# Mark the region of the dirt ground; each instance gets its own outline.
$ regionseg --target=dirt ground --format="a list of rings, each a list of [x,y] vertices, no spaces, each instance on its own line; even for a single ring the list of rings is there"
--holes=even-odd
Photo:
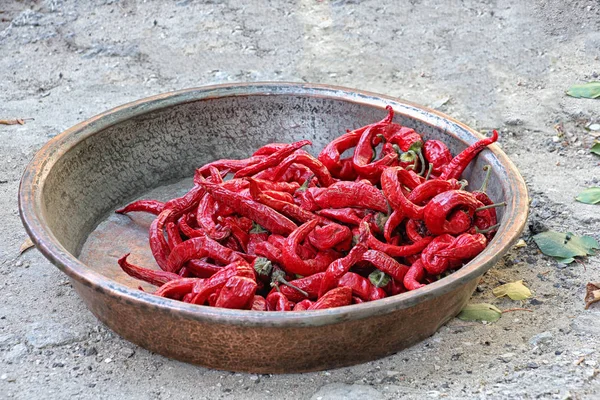
[[[0,246],[0,398],[189,399],[243,398],[256,399],[317,399],[530,398],[591,399],[600,397],[600,308],[584,310],[585,283],[600,280],[600,257],[591,257],[582,264],[562,265],[540,254],[534,243],[512,251],[485,276],[471,302],[492,302],[502,309],[524,306],[533,311],[508,313],[495,324],[469,323],[454,319],[428,340],[387,358],[349,368],[298,375],[249,375],[210,370],[170,360],[128,343],[100,324],[87,310],[64,276],[34,249],[19,257],[19,247],[26,237],[17,212],[17,189],[25,165],[47,140],[75,124],[112,107],[153,94],[214,83],[253,81],[290,81],[335,84],[387,94],[434,107],[481,130],[495,128],[501,132],[500,145],[516,163],[527,182],[532,200],[530,226],[522,236],[526,240],[543,227],[599,237],[600,207],[576,203],[573,198],[585,187],[600,184],[600,158],[588,153],[594,138],[585,127],[600,122],[600,100],[573,99],[564,95],[569,85],[600,79],[600,2],[596,0],[530,0],[397,1],[393,6],[380,1],[220,1],[168,0],[28,1],[0,1],[0,118],[33,118],[21,126],[0,126],[0,217],[4,234]],[[520,303],[494,299],[491,289],[501,283],[522,279],[534,292],[533,298]],[[564,135],[559,137],[555,125],[562,124]]]

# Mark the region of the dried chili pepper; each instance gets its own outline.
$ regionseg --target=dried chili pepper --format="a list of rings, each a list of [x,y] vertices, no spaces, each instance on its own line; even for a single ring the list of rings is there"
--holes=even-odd
[[[254,280],[255,278],[255,274],[252,268],[246,263],[235,262],[227,266],[209,278],[201,281],[196,284],[193,289],[195,296],[192,298],[191,303],[196,304],[203,304],[207,301],[209,296],[217,290],[222,288],[231,277],[236,276],[245,277]]]
[[[308,240],[313,246],[319,250],[326,250],[334,248],[339,244],[352,239],[352,231],[346,226],[334,223],[331,223],[322,227],[317,226],[308,234]]]
[[[250,309],[254,311],[267,311],[267,304],[265,298],[259,295],[255,295],[251,303]]]
[[[367,279],[353,272],[347,272],[338,280],[338,285],[348,287],[352,289],[352,294],[366,301],[370,301],[385,297],[385,292],[381,289],[375,286]]]
[[[238,253],[222,245],[206,236],[190,239],[176,246],[169,256],[167,266],[167,271],[173,272],[179,270],[184,263],[190,260],[206,257],[212,258],[219,262],[227,263],[240,262],[245,262],[244,258]]]
[[[307,310],[318,310],[336,307],[342,307],[340,306],[350,305],[352,301],[352,289],[348,287],[343,286],[330,290],[321,297],[312,305]]]
[[[293,311],[305,311],[309,309],[314,303],[311,300],[305,299],[301,301],[296,303],[293,309]]]
[[[167,258],[170,253],[170,249],[164,235],[164,227],[167,221],[171,218],[174,213],[173,209],[164,209],[152,223],[149,229],[149,244],[155,260],[161,269],[172,272],[174,271],[168,269],[168,265]]]
[[[452,155],[450,151],[446,145],[442,142],[437,140],[426,140],[423,145],[423,153],[426,160],[432,166],[432,172],[437,175],[441,173],[445,167],[452,159]]]
[[[454,241],[454,237],[448,234],[442,234],[434,238],[429,245],[421,252],[421,259],[422,265],[429,274],[434,276],[439,275],[448,269],[450,260],[445,257],[437,256],[441,251],[449,247]]]
[[[389,243],[392,239],[393,233],[398,226],[402,223],[405,218],[405,216],[401,210],[394,210],[385,223],[383,230],[384,237]]]
[[[281,247],[283,266],[287,273],[306,275],[311,275],[322,271],[328,266],[321,263],[317,263],[315,259],[303,260],[298,254],[299,243],[306,239],[309,233],[315,228],[318,223],[318,220],[313,220],[304,224],[291,233],[285,241],[285,245]]]
[[[312,275],[290,281],[289,283],[300,289],[304,291],[308,294],[308,298],[313,300],[318,298],[319,289],[323,278],[325,274],[324,272],[320,272]],[[290,301],[299,302],[307,297],[291,287],[283,286],[279,289]]]
[[[203,280],[196,278],[180,278],[178,279],[172,280],[164,284],[154,292],[154,294],[161,297],[165,297],[173,299],[180,299],[187,294],[191,292],[194,286]]]
[[[425,271],[422,263],[420,259],[414,262],[409,269],[404,277],[403,282],[405,288],[410,291],[418,289],[426,285],[421,282],[425,276]]]
[[[164,208],[164,203],[156,200],[138,200],[129,204],[122,208],[114,211],[115,213],[124,214],[131,212],[146,212],[151,214],[158,215]]]
[[[446,249],[438,251],[434,254],[440,257],[446,257],[464,260],[470,259],[476,256],[486,248],[487,244],[487,239],[483,234],[479,233],[474,234],[464,233],[455,238],[454,240]]]
[[[425,237],[419,241],[408,245],[400,246],[383,243],[369,233],[367,244],[369,248],[385,253],[390,256],[395,257],[404,257],[419,253],[433,240],[433,237]]]
[[[178,274],[160,270],[153,270],[137,266],[128,262],[127,258],[130,254],[130,252],[119,259],[118,263],[122,270],[130,276],[137,279],[142,280],[156,286],[160,286],[171,281],[181,279]]]
[[[361,177],[378,179],[385,168],[397,159],[397,155],[391,152],[383,155],[383,157],[376,161],[372,161],[374,157],[374,151],[372,145],[373,136],[378,133],[376,126],[372,126],[364,130],[356,146],[353,157],[353,168]]]
[[[253,303],[254,297],[257,287],[256,282],[252,279],[240,276],[232,276],[221,289],[214,305],[216,307],[235,309],[250,309]]]
[[[451,190],[439,194],[430,200],[424,208],[423,219],[428,230],[435,235],[440,235],[445,233],[454,234],[459,234],[464,232],[463,227],[455,224],[451,224],[447,219],[451,212],[460,209],[468,212],[468,216],[472,218],[476,209],[483,205],[482,203],[474,197],[471,193],[460,190]]]
[[[458,179],[471,161],[483,150],[489,145],[497,141],[498,139],[498,132],[494,129],[493,132],[492,137],[480,140],[473,144],[453,158],[446,166],[440,176],[440,179],[446,180],[451,178]]]
[[[384,272],[389,275],[394,279],[401,282],[409,269],[410,268],[398,262],[393,258],[387,254],[376,250],[368,250],[363,254],[361,259],[370,263],[374,266],[379,270]]]
[[[234,178],[239,178],[253,175],[268,168],[276,166],[282,162],[285,158],[297,150],[307,145],[311,145],[313,143],[308,140],[303,140],[291,144],[284,147],[267,156],[257,163],[250,165],[239,170],[235,173]]]
[[[340,181],[326,188],[320,188],[313,191],[312,197],[319,208],[344,208],[348,207],[365,208],[383,212],[387,212],[388,208],[386,200],[381,191],[366,181],[352,182],[344,181]],[[306,191],[311,191],[311,188]]]
[[[290,155],[286,158],[277,166],[273,172],[273,180],[279,180],[292,164],[300,164],[308,167],[318,180],[321,185],[325,187],[329,186],[335,182],[335,180],[323,163],[308,153],[303,151],[299,151]]]
[[[267,307],[268,311],[290,311],[292,307],[292,303],[287,299],[285,295],[280,292],[271,292],[266,298]]]

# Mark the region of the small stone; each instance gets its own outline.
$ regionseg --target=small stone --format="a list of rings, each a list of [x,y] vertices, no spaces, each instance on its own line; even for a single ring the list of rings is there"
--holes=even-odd
[[[530,299],[529,302],[530,305],[539,305],[543,304],[543,301],[542,301],[535,299]]]
[[[556,143],[560,142],[560,138],[557,136],[553,136],[552,139],[553,142]]]
[[[36,348],[43,348],[63,345],[75,342],[82,339],[83,333],[74,331],[67,326],[51,322],[46,322],[44,323],[35,323],[31,324],[26,335],[27,342],[32,346]]]
[[[596,123],[595,123],[588,125],[588,129],[594,131],[600,131],[600,124]]]
[[[364,399],[377,400],[384,400],[384,395],[371,386],[355,384],[349,385],[347,384],[335,383],[333,384],[329,384],[322,387],[311,397],[311,400],[316,400],[320,398],[322,400],[360,400]]]
[[[0,380],[5,380],[9,377],[8,376],[5,372],[4,374],[0,375]]]
[[[60,368],[64,367],[64,363],[60,362],[55,362],[54,364],[53,362],[52,368]]]
[[[27,355],[28,351],[28,350],[27,346],[21,343],[20,343],[16,345],[11,349],[11,350],[6,353],[4,357],[6,361],[10,361],[13,362],[18,360],[22,358]]]
[[[600,312],[588,312],[580,315],[571,322],[571,328],[576,331],[589,334],[600,335]]]
[[[104,361],[106,363],[111,363],[113,360],[110,358],[105,358]]]
[[[135,354],[135,350],[130,348],[122,348],[119,353],[124,357],[127,358],[131,358]]]
[[[87,356],[92,356],[97,354],[97,349],[94,347],[89,347],[84,350],[84,355]]]
[[[527,368],[531,369],[535,369],[539,368],[539,365],[538,364],[534,362],[531,362],[527,364]]]
[[[398,371],[394,371],[388,370],[390,371],[386,371],[386,375],[390,377],[394,376],[399,375],[399,372]]]
[[[529,341],[530,345],[534,346],[538,346],[541,344],[545,344],[550,343],[553,337],[552,333],[548,331],[546,331],[532,337]]]
[[[515,355],[515,353],[507,353],[500,355],[498,358],[502,361],[506,363],[510,362],[513,359]]]

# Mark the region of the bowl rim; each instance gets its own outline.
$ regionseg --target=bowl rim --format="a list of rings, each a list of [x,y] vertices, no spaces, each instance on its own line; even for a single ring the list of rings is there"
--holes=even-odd
[[[151,308],[158,312],[173,313],[187,319],[233,325],[271,327],[320,326],[386,314],[411,307],[447,293],[482,275],[495,264],[518,238],[523,230],[527,219],[529,201],[525,182],[515,166],[505,153],[496,145],[489,146],[485,152],[490,152],[504,168],[508,177],[509,199],[497,234],[484,251],[466,265],[446,277],[417,290],[407,292],[375,301],[330,309],[299,313],[287,312],[264,312],[248,310],[234,310],[194,305],[159,297],[118,283],[91,269],[66,250],[54,236],[45,221],[42,197],[44,181],[59,158],[82,141],[109,127],[129,119],[170,107],[187,103],[225,97],[283,95],[328,98],[367,106],[384,110],[386,105],[391,105],[395,112],[443,130],[468,144],[483,136],[466,125],[438,111],[396,98],[371,92],[330,85],[287,82],[254,82],[212,85],[163,93],[121,105],[90,118],[66,130],[50,140],[37,152],[24,171],[19,188],[19,211],[24,227],[35,245],[45,257],[72,279],[97,291],[139,307]]]

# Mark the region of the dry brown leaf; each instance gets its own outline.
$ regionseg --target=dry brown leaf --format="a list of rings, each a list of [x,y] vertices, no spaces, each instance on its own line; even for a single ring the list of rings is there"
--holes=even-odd
[[[25,123],[25,119],[8,119],[6,120],[0,119],[0,124],[3,125],[24,125]]]
[[[586,286],[585,307],[585,309],[588,309],[592,304],[600,301],[600,282],[588,282]]]
[[[22,244],[20,247],[19,252],[19,254],[21,254],[27,250],[34,246],[34,244],[30,238],[28,237]]]

